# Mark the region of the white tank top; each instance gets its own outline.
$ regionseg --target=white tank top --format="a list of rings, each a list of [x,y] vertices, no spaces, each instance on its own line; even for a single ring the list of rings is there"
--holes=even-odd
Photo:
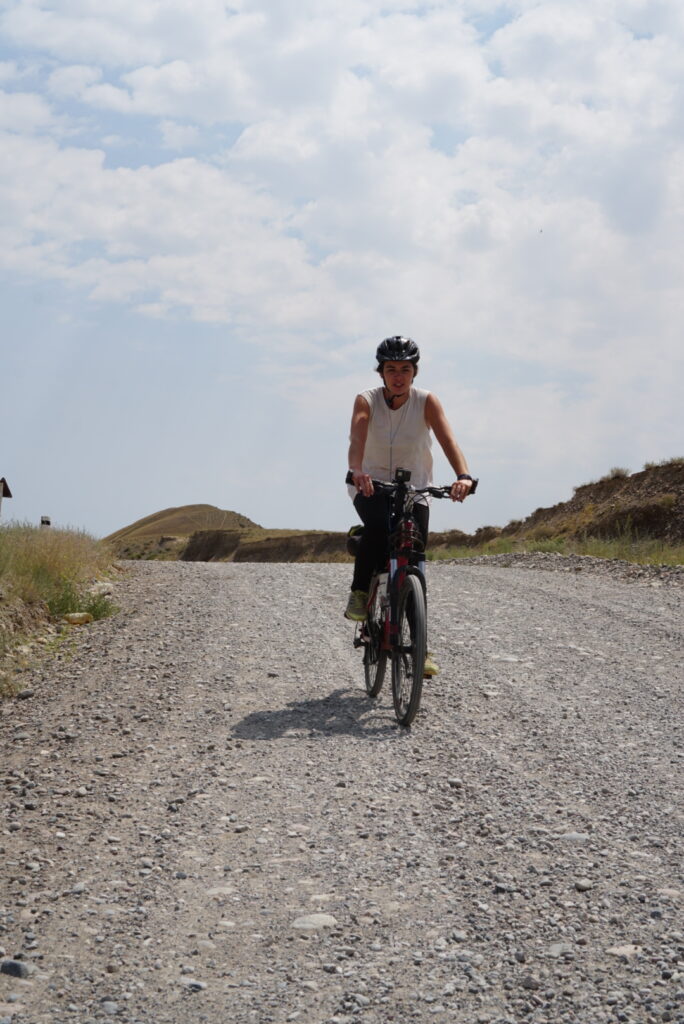
[[[423,487],[431,484],[433,466],[431,433],[425,419],[425,403],[430,392],[412,387],[407,401],[397,410],[390,409],[384,398],[382,386],[361,393],[370,406],[370,419],[362,466],[363,472],[383,481],[392,481],[397,468],[410,469],[412,486]],[[352,500],[357,494],[355,487],[348,488]]]

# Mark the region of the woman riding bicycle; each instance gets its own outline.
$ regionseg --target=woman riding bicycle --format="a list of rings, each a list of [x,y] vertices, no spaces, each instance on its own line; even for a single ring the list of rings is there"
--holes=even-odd
[[[382,341],[376,350],[377,370],[383,381],[382,386],[362,392],[355,399],[350,430],[349,467],[353,483],[348,489],[356,510],[364,525],[356,558],[350,596],[344,614],[351,621],[365,620],[369,585],[373,572],[384,565],[388,551],[389,517],[388,496],[374,493],[372,478],[391,482],[398,467],[410,470],[412,486],[425,487],[432,483],[431,432],[435,435],[457,477],[449,493],[452,500],[462,502],[471,490],[472,482],[465,457],[457,443],[440,402],[431,392],[413,387],[421,352],[411,338],[395,336]],[[424,497],[414,505],[414,514],[425,545],[428,537],[429,505]],[[432,665],[430,674],[436,674],[436,666]]]

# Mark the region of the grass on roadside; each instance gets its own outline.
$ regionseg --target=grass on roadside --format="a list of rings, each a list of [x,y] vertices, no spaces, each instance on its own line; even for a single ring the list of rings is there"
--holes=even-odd
[[[462,546],[436,549],[428,553],[428,558],[442,559],[525,552],[551,552],[566,555],[575,554],[610,559],[617,559],[647,565],[684,565],[684,544],[672,545],[655,538],[639,537],[626,531],[623,536],[615,538],[589,538],[580,539],[560,537],[543,540],[517,539],[510,537],[499,537],[476,547]]]
[[[111,565],[113,555],[104,545],[82,531],[38,528],[22,524],[11,524],[0,528],[0,586],[9,598],[18,599],[27,605],[44,604],[52,617],[59,617],[72,611],[87,611],[97,619],[111,614],[114,608],[104,595],[87,591],[93,579],[104,574]]]

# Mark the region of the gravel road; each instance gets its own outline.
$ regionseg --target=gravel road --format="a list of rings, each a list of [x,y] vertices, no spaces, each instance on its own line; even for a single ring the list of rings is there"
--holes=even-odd
[[[337,565],[192,564],[131,562],[115,590],[118,616],[72,632],[25,680],[22,697],[0,704],[4,796],[0,829],[0,1022],[67,1024],[108,1020],[144,1024],[336,1024],[406,1022],[445,1024],[586,1024],[684,1022],[684,887],[682,841],[682,579],[488,565],[432,564],[429,570],[431,647],[443,673],[426,687],[422,710],[410,731],[396,727],[388,688],[372,703],[365,695],[360,653],[352,649],[353,627],[342,618],[350,567]]]

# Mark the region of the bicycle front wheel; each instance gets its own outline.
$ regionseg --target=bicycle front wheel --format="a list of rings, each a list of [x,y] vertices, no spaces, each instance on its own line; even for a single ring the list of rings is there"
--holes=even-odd
[[[397,644],[392,653],[392,687],[395,712],[399,725],[410,726],[419,709],[422,692],[423,677],[427,644],[426,606],[424,593],[419,578],[415,575],[407,575],[403,583],[399,594],[398,607],[398,629]]]
[[[387,659],[387,651],[382,648],[384,629],[384,612],[380,604],[377,585],[376,587],[374,597],[369,606],[367,619],[365,625],[367,636],[364,653],[364,670],[367,695],[373,698],[377,697],[381,691],[385,675]]]

